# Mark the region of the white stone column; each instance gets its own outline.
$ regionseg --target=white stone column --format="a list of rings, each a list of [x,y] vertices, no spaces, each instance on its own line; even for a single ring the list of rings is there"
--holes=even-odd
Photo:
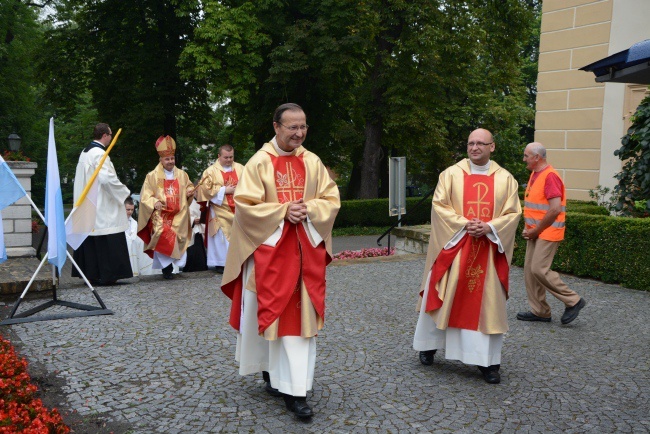
[[[5,244],[8,257],[24,257],[35,256],[36,252],[32,245],[32,208],[28,199],[24,197],[2,211]],[[17,161],[8,161],[6,162],[26,192],[31,198],[31,179],[37,167],[37,163],[33,162]]]

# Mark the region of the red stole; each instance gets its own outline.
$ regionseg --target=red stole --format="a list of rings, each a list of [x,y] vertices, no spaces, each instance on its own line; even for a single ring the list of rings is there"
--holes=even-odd
[[[448,326],[471,330],[478,330],[485,280],[489,259],[489,251],[492,250],[498,277],[507,292],[508,284],[508,270],[507,261],[504,254],[498,253],[497,246],[485,236],[478,238],[466,234],[458,244],[450,249],[441,251],[433,265],[432,269],[426,306],[427,312],[439,309],[443,303],[439,296],[436,286],[450,267],[456,256],[460,253],[460,266],[458,282],[451,309]],[[494,217],[494,177],[483,175],[469,175],[465,174],[463,196],[463,214],[465,218],[470,219],[477,218],[488,223]]]
[[[168,180],[165,179],[163,184],[166,206],[160,210],[162,225],[162,230],[159,238],[154,250],[166,256],[171,256],[176,242],[176,234],[172,228],[173,220],[175,216],[180,210],[180,189],[178,179]],[[150,242],[153,228],[152,220],[152,216],[146,226],[137,235],[144,241],[145,245]],[[153,258],[153,251],[145,251],[149,256]]]
[[[258,306],[258,331],[261,335],[278,317],[278,336],[301,336],[301,294],[300,285],[303,281],[310,299],[318,315],[324,319],[325,307],[325,268],[330,259],[323,242],[313,248],[302,223],[294,225],[285,219],[280,239],[274,247],[263,245],[258,246],[253,255],[255,265],[256,287]],[[285,156],[277,157],[269,155],[273,164],[279,203],[285,203],[303,198],[306,172],[302,156]],[[240,331],[241,306],[243,290],[243,277],[241,273],[239,277],[226,285],[222,286],[222,290],[232,301],[229,323],[234,328]]]
[[[236,187],[238,182],[238,178],[236,172],[233,167],[233,170],[229,172],[221,171],[224,182],[224,187]],[[235,204],[233,194],[227,194],[225,195],[227,202],[233,213],[235,212]]]
[[[161,209],[162,226],[163,224],[161,235],[156,246],[155,250],[167,256],[171,256],[176,242],[176,234],[172,228],[173,219],[180,209],[180,190],[178,180],[174,179],[175,180],[164,180],[164,189],[166,204],[165,208]]]
[[[257,296],[258,304],[258,325],[260,335],[279,317],[278,336],[301,336],[301,281],[305,284],[310,299],[318,315],[324,317],[325,303],[325,267],[327,263],[327,254],[323,243],[314,248],[311,244],[302,223],[293,224],[285,220],[281,237],[275,247],[260,245],[254,254]],[[277,157],[270,155],[274,170],[278,201],[284,203],[298,200],[304,197],[305,177],[306,173],[302,156],[283,156]]]

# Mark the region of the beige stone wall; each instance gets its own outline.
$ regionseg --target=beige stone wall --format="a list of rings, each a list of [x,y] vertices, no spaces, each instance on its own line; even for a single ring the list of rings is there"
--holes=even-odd
[[[613,187],[616,182],[613,176],[621,169],[621,161],[612,154],[620,145],[620,139],[625,133],[630,113],[635,110],[645,91],[644,86],[616,83],[596,83],[593,74],[578,70],[583,66],[629,48],[633,44],[650,38],[650,27],[646,22],[650,12],[650,0],[543,0],[541,30],[535,139],[547,146],[549,162],[564,176],[568,198],[589,200],[588,191],[599,185]]]
[[[588,191],[598,185],[601,156],[601,145],[604,98],[604,85],[596,83],[593,75],[577,69],[608,55],[613,5],[613,0],[544,0],[542,8],[543,15],[541,29],[537,105],[535,140],[543,143],[548,148],[548,160],[560,173],[565,180],[568,198],[589,200]]]

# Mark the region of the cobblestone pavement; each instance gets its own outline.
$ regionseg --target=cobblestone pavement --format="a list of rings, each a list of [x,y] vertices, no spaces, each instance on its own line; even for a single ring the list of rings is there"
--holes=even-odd
[[[527,308],[521,268],[512,268],[508,316],[511,327],[504,340],[501,385],[486,384],[475,367],[443,359],[444,352],[438,352],[433,366],[422,366],[411,346],[416,319],[415,301],[424,261],[423,256],[406,256],[381,260],[339,261],[328,269],[328,306],[325,329],[319,335],[314,390],[307,396],[316,413],[311,422],[300,422],[284,409],[281,399],[268,396],[263,390],[261,375],[239,376],[234,358],[235,336],[227,321],[229,302],[219,289],[220,277],[210,272],[186,273],[169,282],[155,275],[132,279],[130,284],[99,288],[100,295],[114,315],[10,325],[27,360],[41,364],[62,380],[67,410],[119,423],[128,433],[293,432],[337,433],[510,432],[650,432],[650,330],[650,293],[567,276],[565,281],[589,302],[576,321],[564,327],[559,323],[564,307],[553,298],[549,300],[553,310],[552,323],[528,323],[515,320],[516,312]],[[59,292],[62,299],[95,305],[88,289],[78,286]],[[23,309],[36,302],[28,299]]]

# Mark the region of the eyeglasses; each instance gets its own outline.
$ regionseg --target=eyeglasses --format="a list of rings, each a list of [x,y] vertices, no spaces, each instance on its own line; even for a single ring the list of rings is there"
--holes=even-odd
[[[468,148],[474,147],[475,145],[479,147],[484,147],[492,144],[493,142],[486,143],[480,142],[468,142],[467,145]]]
[[[280,125],[284,127],[290,131],[294,133],[298,131],[299,130],[303,132],[307,131],[309,127],[308,125],[296,126],[298,125],[290,126],[286,126],[279,122],[276,122]]]

